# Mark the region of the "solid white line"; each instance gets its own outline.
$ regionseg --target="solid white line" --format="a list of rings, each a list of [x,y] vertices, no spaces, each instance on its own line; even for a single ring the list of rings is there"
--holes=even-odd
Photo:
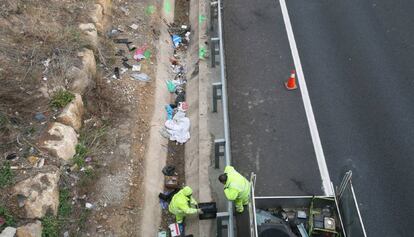
[[[289,16],[285,0],[279,0],[286,29],[289,42],[297,74],[297,77],[301,93],[309,126],[313,144],[320,173],[322,181],[323,189],[325,195],[329,196],[334,195],[328,170],[326,163],[325,158],[320,139],[319,134],[314,116],[312,107],[308,92],[304,75],[302,68],[300,59],[295,40]]]

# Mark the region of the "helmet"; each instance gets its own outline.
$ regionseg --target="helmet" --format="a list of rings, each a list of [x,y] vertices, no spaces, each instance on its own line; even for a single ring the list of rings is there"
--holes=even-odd
[[[189,196],[192,195],[192,190],[189,186],[185,186],[182,190],[182,192],[185,196]]]

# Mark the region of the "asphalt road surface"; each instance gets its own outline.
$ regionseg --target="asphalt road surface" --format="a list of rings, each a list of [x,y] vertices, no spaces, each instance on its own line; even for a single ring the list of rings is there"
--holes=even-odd
[[[386,0],[371,1],[351,0],[321,0],[317,1],[289,0],[287,5],[323,148],[332,181],[337,185],[345,171],[350,169],[354,172],[353,182],[368,236],[413,236],[414,228],[412,222],[414,207],[412,200],[414,193],[414,92],[414,69],[413,65],[414,53],[414,1]],[[225,0],[224,5],[224,28],[229,100],[229,109],[233,164],[246,175],[252,170],[258,173],[258,190],[261,195],[321,194],[320,179],[301,97],[300,91],[286,92],[281,84],[288,76],[293,64],[279,3],[275,0]]]

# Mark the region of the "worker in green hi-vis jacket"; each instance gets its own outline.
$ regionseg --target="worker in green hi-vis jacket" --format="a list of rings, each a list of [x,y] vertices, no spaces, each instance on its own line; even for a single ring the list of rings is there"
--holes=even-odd
[[[249,204],[250,192],[250,182],[244,177],[239,173],[231,166],[226,166],[223,174],[219,175],[219,180],[224,186],[224,192],[227,199],[234,202],[237,212],[242,213],[245,208],[242,206]]]
[[[186,186],[183,188],[177,193],[173,196],[171,201],[169,205],[169,212],[175,215],[176,217],[176,222],[180,224],[183,223],[185,216],[193,214],[202,213],[201,209],[195,208],[198,204],[196,200],[192,197],[192,189],[188,186]]]

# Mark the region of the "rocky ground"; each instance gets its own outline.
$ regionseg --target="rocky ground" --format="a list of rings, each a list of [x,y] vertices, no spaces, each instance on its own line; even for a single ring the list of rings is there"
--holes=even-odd
[[[156,27],[161,23],[159,2],[152,0],[111,0],[92,1],[74,0],[58,1],[50,0],[42,1],[1,1],[0,78],[2,86],[0,90],[0,151],[2,155],[0,162],[0,230],[7,236],[14,236],[13,227],[17,227],[17,236],[137,236],[143,202],[142,181],[144,170],[144,159],[153,106],[154,81],[156,64],[155,49],[159,33]],[[138,64],[126,44],[114,43],[113,39],[127,38],[138,49],[143,47],[144,58]],[[131,78],[132,69],[124,70],[123,57],[128,58],[127,65],[141,65],[140,72],[147,74],[151,80],[144,82]]]

